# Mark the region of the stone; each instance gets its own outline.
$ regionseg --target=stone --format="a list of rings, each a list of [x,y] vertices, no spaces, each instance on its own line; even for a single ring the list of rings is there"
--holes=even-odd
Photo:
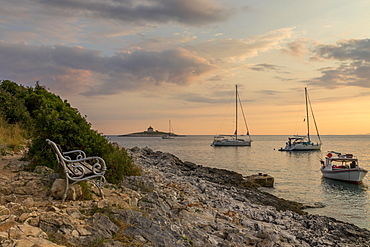
[[[13,193],[13,191],[11,187],[7,185],[2,185],[0,188],[0,193],[6,195],[11,195],[9,194]]]
[[[258,175],[254,175],[246,176],[243,178],[247,181],[245,182],[256,185],[258,187],[273,187],[274,185],[274,178],[271,176],[267,174],[265,174],[259,173]]]
[[[22,204],[23,205],[26,207],[30,208],[34,206],[35,205],[34,201],[32,197],[29,197],[23,201]]]
[[[9,230],[11,228],[17,225],[18,223],[14,221],[5,221],[7,222],[2,222],[0,225],[0,232],[5,232]]]
[[[66,211],[68,215],[75,219],[79,219],[83,218],[83,216],[77,208],[67,208]]]
[[[51,189],[50,190],[50,195],[56,199],[57,199],[61,200],[63,196],[65,189],[66,183],[65,179],[56,179],[52,185]],[[70,187],[67,193],[67,199],[76,201],[77,199],[82,197],[82,191],[81,187],[77,184],[74,184],[74,185]]]
[[[65,190],[66,184],[66,183],[65,179],[56,179],[52,185],[52,186],[50,190],[50,195],[56,199],[62,199]]]
[[[45,166],[36,166],[34,170],[35,173],[45,175],[50,175],[54,173],[54,170]]]
[[[17,228],[24,234],[28,237],[44,238],[46,239],[48,237],[46,233],[40,229],[40,228],[25,224],[19,224]]]
[[[33,218],[37,217],[37,212],[33,211],[34,212],[27,213],[23,213],[19,216],[18,221],[22,222],[23,223],[31,218]]]

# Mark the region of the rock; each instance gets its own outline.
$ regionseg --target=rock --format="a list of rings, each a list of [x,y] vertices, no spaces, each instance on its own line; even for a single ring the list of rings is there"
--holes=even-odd
[[[258,187],[273,187],[274,185],[274,178],[271,176],[267,174],[264,174],[260,173],[257,175],[252,175],[244,177],[247,183],[254,184]]]
[[[62,199],[63,195],[65,191],[66,186],[66,182],[65,179],[56,179],[52,185],[52,186],[50,190],[50,195],[54,197],[56,199]]]
[[[9,221],[11,220],[4,222],[0,224],[0,232],[6,232],[13,227],[17,225],[18,224],[14,221]]]
[[[54,170],[50,168],[43,166],[36,166],[35,170],[33,171],[36,173],[44,175],[50,175],[54,173]]]
[[[52,186],[50,190],[50,195],[56,199],[62,199],[63,195],[65,191],[66,183],[65,179],[56,179],[52,185]],[[74,184],[74,185],[70,187],[67,193],[67,199],[72,200],[77,200],[77,199],[82,197],[82,191],[81,187],[77,184]]]
[[[324,208],[326,205],[324,203],[318,202],[312,202],[308,203],[305,203],[303,204],[304,208]]]

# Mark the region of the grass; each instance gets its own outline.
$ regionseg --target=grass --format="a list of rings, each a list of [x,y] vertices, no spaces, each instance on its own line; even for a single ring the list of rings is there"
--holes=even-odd
[[[93,192],[91,191],[92,187],[87,181],[83,181],[78,184],[80,185],[82,192],[82,200],[92,200],[93,198]]]
[[[9,151],[17,152],[21,150],[21,149],[24,145],[25,138],[24,137],[24,132],[20,126],[19,124],[9,124],[4,121],[4,120],[0,119],[0,150],[1,154],[6,154],[8,150]]]

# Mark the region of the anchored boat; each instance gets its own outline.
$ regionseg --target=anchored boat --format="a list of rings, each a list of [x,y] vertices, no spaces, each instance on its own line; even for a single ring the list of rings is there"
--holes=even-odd
[[[285,148],[280,148],[279,151],[307,151],[320,150],[322,145],[320,136],[318,132],[318,128],[316,122],[313,112],[310,100],[308,95],[307,88],[305,88],[306,113],[306,118],[305,120],[307,124],[307,135],[303,136],[299,135],[295,135],[291,137],[289,137],[287,142]],[[319,142],[315,143],[311,141],[310,132],[310,124],[309,113],[309,109],[311,110],[313,122],[314,122],[318,139],[319,139]]]
[[[218,135],[214,136],[214,138],[213,142],[210,146],[251,146],[251,142],[252,142],[249,132],[244,113],[241,103],[240,97],[239,97],[237,85],[235,85],[235,91],[236,89],[235,97],[236,95],[235,102],[235,125],[236,123],[234,135],[224,136],[226,135]],[[242,139],[238,137],[238,105],[240,105],[241,110],[243,114],[245,126],[246,126],[247,132],[246,137],[247,135],[248,139]]]
[[[322,167],[320,169],[324,177],[326,178],[354,183],[360,183],[369,171],[359,167],[358,159],[351,154],[342,154],[334,151],[330,151],[325,157],[325,161],[321,160]]]
[[[163,136],[162,135],[162,139],[174,139],[174,133],[173,128],[171,124],[171,120],[169,120],[169,130],[168,134],[167,134]]]

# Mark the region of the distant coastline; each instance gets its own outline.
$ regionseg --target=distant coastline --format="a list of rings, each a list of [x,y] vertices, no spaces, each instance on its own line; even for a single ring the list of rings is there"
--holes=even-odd
[[[185,135],[179,135],[174,133],[170,133],[161,131],[155,130],[150,126],[146,131],[131,133],[130,134],[118,135],[118,137],[160,137],[168,135],[168,136],[177,137],[185,137]]]

